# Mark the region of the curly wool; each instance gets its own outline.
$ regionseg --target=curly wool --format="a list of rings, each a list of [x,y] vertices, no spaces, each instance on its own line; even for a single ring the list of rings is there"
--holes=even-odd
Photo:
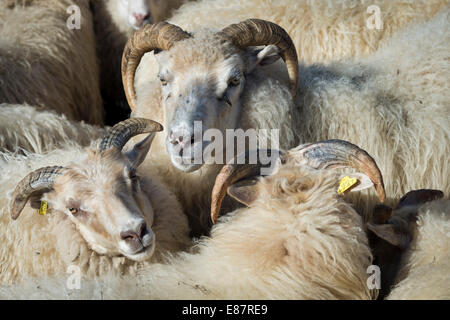
[[[424,205],[419,209],[417,226],[417,230],[409,247],[403,255],[400,270],[396,283],[387,299],[396,300],[409,299],[446,300],[450,299],[450,279],[449,275],[450,265],[450,200],[439,200]]]
[[[26,104],[37,106],[63,114],[72,120],[83,120],[89,123],[101,125],[103,121],[103,112],[99,84],[99,74],[95,51],[95,38],[93,30],[92,18],[88,0],[75,1],[71,0],[62,0],[44,1],[40,0],[26,1],[15,0],[0,4],[0,102]],[[69,30],[66,23],[70,15],[66,10],[72,5],[77,5],[81,11],[81,30]]]
[[[368,289],[366,269],[371,263],[372,257],[361,218],[355,210],[336,193],[338,176],[334,172],[318,171],[286,165],[273,175],[260,180],[262,190],[257,201],[249,208],[238,209],[223,218],[212,229],[211,236],[200,239],[190,252],[173,255],[165,263],[149,264],[134,277],[107,276],[90,281],[82,281],[81,290],[68,290],[63,279],[54,277],[35,279],[18,286],[0,288],[0,297],[27,298],[34,297],[66,299],[118,299],[371,299],[377,294]]]
[[[146,263],[162,261],[169,252],[183,250],[189,246],[187,221],[178,202],[175,197],[159,180],[156,176],[148,175],[149,169],[145,170],[146,174],[141,184],[143,192],[147,195],[152,205],[155,215],[155,221],[152,228],[157,240],[154,254],[150,260],[145,262],[135,262],[120,256],[112,257],[99,254],[92,250],[75,226],[65,214],[55,211],[50,211],[44,216],[38,215],[38,210],[28,203],[24,209],[19,219],[13,221],[8,210],[12,192],[19,181],[31,171],[42,167],[55,165],[64,166],[88,156],[87,150],[72,142],[64,149],[54,150],[45,154],[30,154],[20,155],[0,152],[0,224],[2,231],[0,235],[0,283],[4,284],[22,281],[28,277],[59,275],[65,274],[70,265],[78,266],[83,275],[90,277],[108,274],[133,274]],[[94,141],[91,146],[97,145],[98,141]]]
[[[337,1],[319,0],[226,0],[199,0],[194,2],[189,2],[180,7],[168,21],[187,30],[194,30],[200,28],[222,29],[230,24],[235,23],[251,18],[256,18],[271,21],[285,28],[295,44],[300,60],[307,64],[318,63],[326,63],[343,58],[358,57],[363,57],[377,50],[381,43],[387,39],[395,32],[409,25],[426,21],[450,4],[449,0],[397,0],[393,1],[389,0],[360,1],[350,0]],[[374,14],[367,9],[371,6],[377,6],[380,10],[382,24],[381,29],[372,29],[367,26]]]
[[[59,148],[66,147],[72,143],[80,144],[82,146],[86,146],[90,145],[91,141],[101,138],[106,132],[104,128],[70,120],[64,115],[60,115],[53,111],[27,105],[7,104],[0,104],[0,151],[5,151],[20,152],[24,150],[35,153],[44,153]]]
[[[450,93],[448,86],[449,63],[448,58],[450,39],[449,10],[445,10],[427,22],[415,25],[396,34],[375,53],[369,57],[333,63],[329,65],[300,66],[299,86],[296,101],[293,102],[287,86],[287,78],[284,65],[280,62],[261,68],[249,75],[241,100],[242,109],[237,128],[280,129],[280,148],[287,149],[302,143],[331,139],[342,139],[360,146],[373,156],[385,178],[388,204],[399,198],[409,190],[431,188],[443,190],[448,195],[450,191],[448,156],[450,152],[450,129],[448,125]],[[149,160],[157,167],[167,184],[174,190],[190,218],[192,229],[204,234],[210,227],[209,214],[210,192],[221,165],[204,165],[201,169],[191,173],[183,173],[172,166],[167,153],[163,134],[156,137]],[[146,54],[138,67],[135,84],[137,99],[136,109],[132,116],[145,117],[164,123],[164,115],[161,106],[161,91],[152,54]],[[368,217],[378,200],[372,191],[366,191],[353,197],[353,201],[361,214]],[[210,46],[211,31],[201,29],[193,35],[204,39],[204,50]],[[200,43],[196,42],[196,51],[202,51]],[[185,41],[184,48],[187,53],[191,50]]]

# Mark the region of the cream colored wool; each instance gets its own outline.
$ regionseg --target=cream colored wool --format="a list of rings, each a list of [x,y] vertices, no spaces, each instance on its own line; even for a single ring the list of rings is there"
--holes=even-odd
[[[419,209],[417,227],[410,246],[403,255],[397,282],[387,299],[396,300],[410,299],[442,300],[446,300],[450,299],[450,200],[439,200],[424,205]]]
[[[54,0],[50,1],[36,0],[24,1],[12,0],[4,2],[0,5],[0,103],[25,103],[55,111],[60,114],[65,114],[70,120],[83,120],[89,123],[99,125],[103,123],[103,113],[99,85],[99,75],[95,52],[95,40],[91,13],[88,0]],[[68,29],[66,22],[71,14],[66,12],[70,5],[77,5],[81,11],[81,29],[75,30]]]
[[[259,179],[262,186],[258,200],[249,208],[239,209],[222,218],[213,228],[210,237],[202,238],[194,247],[191,253],[182,253],[172,256],[166,263],[148,265],[135,277],[102,277],[93,281],[81,280],[81,290],[69,290],[65,284],[65,279],[55,277],[35,279],[20,286],[0,287],[0,297],[14,299],[20,298],[65,299],[371,299],[374,293],[370,292],[366,283],[368,275],[365,270],[371,263],[372,258],[366,235],[363,229],[362,219],[356,211],[336,193],[338,177],[334,172],[313,170],[294,166],[288,163],[271,176]]]
[[[170,252],[182,250],[189,246],[188,230],[187,221],[178,202],[175,197],[159,180],[156,176],[142,175],[141,188],[148,197],[154,212],[154,222],[151,228],[156,237],[156,246],[154,254],[150,260],[143,262],[132,261],[122,256],[116,257],[98,254],[88,246],[86,241],[70,219],[62,212],[50,209],[46,215],[41,215],[28,203],[17,220],[12,220],[8,209],[11,194],[18,182],[31,171],[46,166],[58,165],[63,166],[80,161],[88,157],[87,150],[72,142],[65,149],[55,150],[43,155],[36,154],[14,155],[7,153],[0,153],[0,284],[16,283],[29,277],[57,275],[66,275],[69,266],[73,265],[79,267],[82,274],[88,277],[103,275],[110,273],[121,274],[133,274],[141,267],[147,263],[160,261]],[[78,170],[89,176],[95,175],[95,168],[82,168]],[[110,184],[118,183],[111,177]]]
[[[346,140],[360,146],[374,157],[384,176],[389,204],[410,190],[425,188],[441,189],[448,196],[450,192],[448,157],[450,150],[450,110],[449,106],[450,96],[448,76],[450,69],[448,58],[450,39],[449,11],[447,9],[426,23],[414,25],[396,34],[375,53],[369,57],[324,65],[300,66],[299,86],[296,101],[292,101],[287,85],[285,68],[282,62],[261,68],[247,77],[241,100],[241,109],[237,128],[280,129],[280,148],[287,149],[304,142],[331,139]],[[207,232],[210,225],[209,212],[210,192],[220,165],[206,165],[192,173],[181,172],[171,165],[165,144],[165,133],[156,137],[148,160],[157,167],[167,183],[176,193],[190,218],[191,228],[200,232]],[[152,54],[147,54],[138,67],[135,84],[137,100],[136,109],[132,116],[145,117],[159,121],[167,126],[161,106],[161,84],[155,78],[155,67]],[[197,62],[216,54],[220,56],[220,49],[212,46],[213,33],[207,30],[200,30],[194,33],[195,41],[187,40],[174,46],[171,51],[183,61],[191,59]],[[359,212],[367,216],[378,201],[373,192],[366,192],[354,197]],[[208,56],[202,56],[202,52],[207,52]]]
[[[365,59],[340,63],[334,63],[326,67],[320,65],[308,67],[301,66],[299,95],[300,107],[298,132],[302,141],[315,141],[323,139],[337,138],[350,141],[364,149],[375,158],[385,179],[387,203],[391,204],[408,191],[423,188],[443,190],[447,198],[450,194],[450,175],[448,157],[450,150],[450,110],[449,106],[450,96],[448,77],[450,70],[448,56],[450,40],[450,19],[448,10],[443,12],[427,23],[416,25],[396,35],[373,55]],[[358,203],[369,211],[374,202],[363,199]]]
[[[0,104],[0,151],[19,151],[23,149],[35,153],[42,153],[74,143],[78,143],[82,146],[88,146],[92,140],[101,138],[106,133],[106,129],[84,123],[68,120],[65,115],[60,115],[53,111],[27,105],[5,104]]]
[[[232,23],[236,23],[251,18],[257,18],[271,21],[280,25],[288,32],[296,47],[300,60],[307,64],[331,62],[341,58],[366,56],[377,49],[382,41],[389,38],[396,31],[410,24],[425,21],[450,4],[448,0],[365,0],[359,1],[351,0],[330,1],[326,0],[199,0],[184,4],[168,21],[188,30],[194,30],[202,27],[207,28],[220,29]],[[366,11],[374,4],[380,8],[382,29],[369,29],[366,24],[369,19],[369,26],[374,13]]]

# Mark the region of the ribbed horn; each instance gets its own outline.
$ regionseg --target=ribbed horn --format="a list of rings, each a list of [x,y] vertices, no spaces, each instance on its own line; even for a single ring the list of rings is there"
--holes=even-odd
[[[289,74],[290,86],[292,97],[295,98],[298,84],[298,59],[296,50],[292,40],[288,34],[283,28],[276,24],[268,21],[257,19],[251,19],[235,24],[231,24],[220,32],[231,40],[233,44],[241,48],[245,48],[250,46],[271,45],[276,45],[281,51],[281,56],[285,63]]]
[[[374,159],[365,151],[353,144],[349,142],[341,140],[329,140],[310,144],[304,144],[285,153],[280,153],[280,159],[282,162],[294,161],[295,165],[306,166],[317,169],[328,169],[344,167],[351,167],[368,175],[374,185],[381,203],[385,201],[385,193],[383,179],[380,171]],[[213,223],[216,223],[219,216],[222,203],[226,195],[228,187],[242,179],[257,176],[263,166],[259,162],[256,164],[235,164],[233,159],[232,163],[225,165],[221,170],[216,178],[212,192],[211,211],[211,219]],[[247,163],[249,152],[245,153]],[[253,151],[259,154],[259,150]]]
[[[163,126],[157,122],[149,119],[143,118],[131,118],[120,122],[115,125],[102,140],[98,149],[102,152],[106,150],[111,148],[115,148],[122,151],[123,146],[127,143],[129,139],[139,134],[163,131]]]
[[[126,44],[122,57],[122,79],[125,92],[128,103],[131,109],[135,110],[136,101],[134,85],[135,72],[144,54],[156,49],[163,50],[169,50],[176,42],[190,37],[189,33],[174,25],[164,22],[160,22],[156,24],[148,24],[133,34]]]
[[[28,200],[32,194],[39,191],[43,191],[52,189],[56,177],[60,175],[64,172],[65,168],[60,166],[51,166],[49,167],[44,167],[36,170],[30,173],[19,182],[16,187],[12,195],[12,199],[10,205],[10,215],[13,220],[17,219],[22,211]]]
[[[239,156],[234,158],[229,164],[223,166],[217,177],[212,191],[211,210],[211,219],[214,224],[216,223],[219,216],[222,203],[226,195],[228,187],[242,179],[257,176],[259,176],[261,169],[268,166],[270,164],[263,165],[259,159],[260,151],[259,149],[255,151],[246,151],[244,155],[245,156],[245,160],[244,164],[236,164],[236,160]],[[255,152],[257,156],[257,164],[249,164],[249,160]],[[268,157],[271,157],[273,150],[263,150]],[[280,155],[282,158],[282,153],[278,150],[276,150]]]
[[[374,184],[376,191],[381,202],[385,201],[385,190],[382,175],[375,161],[367,152],[355,145],[346,141],[334,139],[315,143],[302,145],[289,151],[285,156],[295,160],[298,165],[307,165],[313,168],[319,169],[338,168],[342,168],[349,167],[357,169],[358,171],[366,174]]]

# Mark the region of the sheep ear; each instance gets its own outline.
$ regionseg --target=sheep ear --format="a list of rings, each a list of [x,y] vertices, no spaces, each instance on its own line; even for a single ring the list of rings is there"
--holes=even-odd
[[[249,206],[257,199],[259,194],[258,190],[257,179],[247,179],[249,180],[244,180],[236,183],[228,187],[227,191],[228,195],[244,205]]]
[[[30,205],[33,209],[39,209],[41,205],[41,200],[46,192],[49,192],[50,190],[46,191],[42,191],[33,193],[28,200]]]
[[[273,45],[269,45],[262,49],[252,49],[254,50],[250,53],[249,66],[248,71],[249,73],[253,71],[257,66],[262,66],[269,65],[275,62],[281,57],[280,54],[280,50],[277,46]]]
[[[397,208],[399,208],[410,205],[416,205],[443,198],[444,194],[443,192],[439,190],[427,189],[421,189],[417,190],[414,190],[409,192],[402,197],[399,201]]]
[[[375,224],[370,222],[366,224],[367,228],[380,238],[388,242],[393,245],[402,249],[406,249],[408,245],[409,241],[401,231],[392,224]]]
[[[146,138],[134,145],[134,147],[129,151],[125,153],[125,155],[129,160],[133,168],[137,168],[144,160],[150,149],[152,143],[155,136],[155,133],[150,133]]]

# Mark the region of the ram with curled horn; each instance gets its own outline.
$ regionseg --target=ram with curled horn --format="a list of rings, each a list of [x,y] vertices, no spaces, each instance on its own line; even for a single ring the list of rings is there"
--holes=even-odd
[[[239,130],[255,129],[256,142],[260,140],[260,129],[280,130],[282,148],[292,147],[296,141],[294,119],[296,107],[294,103],[298,84],[298,59],[295,47],[286,31],[278,25],[264,20],[250,19],[229,26],[218,31],[205,29],[189,32],[167,22],[148,25],[134,33],[125,47],[122,60],[122,76],[124,88],[133,116],[152,119],[164,123],[164,135],[157,135],[151,156],[151,162],[165,171],[165,182],[172,187],[185,209],[195,236],[207,232],[210,227],[207,209],[210,204],[210,195],[215,177],[229,156],[234,156],[235,140]],[[258,109],[277,118],[274,122],[258,119]],[[208,135],[212,132],[221,136],[215,139]],[[289,103],[277,104],[277,97]],[[151,74],[158,74],[158,79],[152,78]],[[229,136],[226,132],[232,132],[235,136]],[[153,63],[153,57],[158,63]],[[274,89],[277,95],[272,95]]]
[[[260,143],[266,136],[275,137],[276,133],[268,130],[265,134],[259,129],[278,130],[279,144],[246,145],[246,149],[271,148],[286,150],[305,142],[332,139],[347,140],[362,146],[376,159],[379,166],[390,179],[386,186],[391,196],[387,203],[411,190],[427,187],[449,192],[448,145],[436,140],[431,143],[429,137],[448,137],[448,90],[435,90],[447,86],[448,80],[443,71],[448,67],[449,28],[448,10],[443,10],[425,24],[418,24],[412,29],[403,29],[369,56],[330,63],[326,65],[301,63],[296,70],[297,52],[299,60],[305,62],[303,54],[312,48],[301,47],[313,40],[295,42],[296,51],[285,29],[298,39],[304,31],[293,28],[288,19],[276,26],[272,22],[250,19],[222,29],[195,30],[193,25],[222,26],[226,24],[217,13],[216,22],[191,19],[195,13],[184,7],[169,22],[183,35],[178,38],[159,34],[152,39],[170,40],[170,46],[144,55],[137,69],[125,68],[128,92],[134,92],[134,99],[129,100],[133,116],[153,119],[165,124],[165,133],[157,137],[152,152],[152,163],[167,171],[165,182],[174,189],[191,219],[191,226],[204,232],[210,229],[209,213],[204,210],[210,206],[210,195],[215,177],[222,167],[232,157],[227,157],[220,165],[209,162],[210,152],[198,162],[194,154],[214,149],[214,160],[226,153],[218,147],[217,139],[211,139],[211,127],[221,132],[224,139],[223,148],[234,156],[241,151],[233,149],[232,142],[240,129],[247,133],[251,128],[256,130]],[[378,201],[371,190],[352,197],[354,205],[367,218]],[[226,4],[200,3],[219,12]],[[418,81],[424,73],[432,75],[436,83]],[[433,29],[446,30],[436,36],[430,33]],[[411,92],[421,92],[419,101]],[[234,130],[235,136],[227,135],[227,129]],[[202,123],[196,131],[195,121]],[[152,51],[151,45],[143,51]],[[292,93],[296,85],[295,98]],[[129,42],[128,47],[136,44]]]
[[[353,168],[359,172],[345,176],[347,177],[352,176],[355,182],[350,191],[359,191],[374,186],[377,192],[379,198],[383,203],[386,198],[383,179],[380,171],[374,159],[366,152],[355,145],[345,141],[339,140],[329,140],[321,142],[302,145],[289,151],[280,153],[279,164],[275,171],[281,166],[297,166],[304,167],[316,170],[324,170],[340,168]],[[212,194],[211,219],[213,223],[216,223],[220,213],[221,205],[227,193],[240,202],[248,206],[252,204],[259,196],[258,192],[259,184],[255,181],[255,177],[259,176],[263,165],[259,162],[252,164],[236,164],[235,158],[232,163],[225,165],[220,172],[216,179]],[[260,149],[252,152],[260,153]],[[248,158],[250,152],[247,152],[246,158]]]
[[[342,166],[354,168],[360,173],[368,176],[367,180],[375,185],[380,197],[384,197],[382,177],[373,159],[365,152],[354,145],[341,141],[325,141],[307,145],[285,152],[269,174],[252,184],[248,179],[260,174],[261,165],[242,164],[225,166],[222,173],[217,178],[215,191],[228,190],[232,196],[249,205],[231,211],[212,227],[210,235],[203,237],[196,242],[195,250],[169,256],[165,263],[147,265],[140,272],[138,276],[112,279],[108,278],[101,284],[88,285],[83,297],[92,299],[99,290],[92,289],[106,286],[113,298],[132,299],[160,299],[166,297],[173,299],[296,299],[374,299],[378,292],[367,285],[367,268],[374,263],[362,218],[346,198],[337,193],[339,174],[333,168]],[[61,286],[54,286],[49,290],[58,293]]]
[[[11,194],[9,205],[2,208],[4,212],[9,212],[11,219],[5,214],[1,217],[0,223],[5,231],[1,237],[3,245],[8,248],[6,256],[0,256],[2,261],[8,261],[9,270],[0,274],[0,282],[14,281],[31,274],[43,275],[66,271],[69,262],[80,265],[87,274],[96,275],[106,271],[135,272],[137,263],[159,259],[161,252],[179,250],[190,244],[187,221],[176,198],[161,182],[156,173],[144,172],[139,168],[148,153],[156,132],[163,130],[163,126],[153,120],[134,118],[119,123],[113,127],[96,148],[82,148],[75,145],[40,157],[31,156],[7,162],[4,167],[13,172],[15,166],[37,167],[17,183]],[[122,150],[131,137],[148,133],[145,138],[126,151]],[[37,163],[52,162],[52,155],[57,155],[61,165],[38,167]],[[32,258],[36,249],[41,254],[32,265],[28,260]],[[1,188],[13,187],[8,180]],[[19,248],[13,245],[21,239]],[[68,164],[61,159],[71,159]],[[48,266],[48,270],[43,271],[42,266]],[[161,236],[162,246],[158,241]]]

